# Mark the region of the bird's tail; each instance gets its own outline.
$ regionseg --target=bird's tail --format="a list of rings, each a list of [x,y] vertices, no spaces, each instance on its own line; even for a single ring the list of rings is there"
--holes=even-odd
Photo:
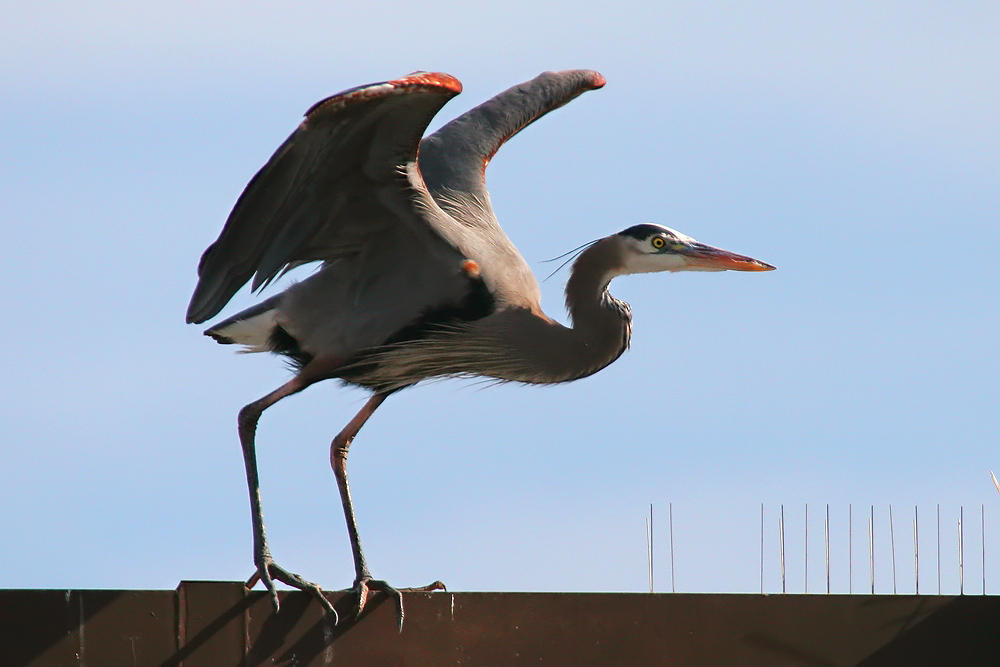
[[[276,295],[213,326],[203,333],[222,344],[239,344],[244,346],[243,352],[265,352],[273,350],[272,336],[277,326],[277,300],[282,295]]]

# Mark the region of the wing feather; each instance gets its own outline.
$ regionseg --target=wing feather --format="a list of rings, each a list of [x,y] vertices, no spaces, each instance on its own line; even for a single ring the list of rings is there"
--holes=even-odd
[[[199,280],[187,312],[187,322],[203,322],[219,312],[238,289],[252,277],[254,290],[265,286],[289,266],[315,260],[335,259],[373,230],[401,224],[410,226],[418,235],[434,234],[432,225],[428,225],[415,188],[424,187],[407,176],[405,166],[415,161],[420,138],[434,114],[462,88],[458,80],[445,74],[417,73],[395,80],[351,89],[320,101],[308,110],[304,120],[251,180],[234,207],[218,239],[203,253],[198,270]]]
[[[485,184],[485,168],[499,148],[514,135],[549,112],[564,105],[586,91],[600,88],[605,85],[605,79],[600,73],[589,70],[569,70],[557,72],[545,72],[529,81],[513,86],[451,121],[421,142],[419,165],[428,188],[435,197],[446,190],[472,194],[483,201],[488,201]]]
[[[533,273],[496,219],[485,184],[485,169],[494,154],[512,136],[547,113],[567,103],[586,91],[602,87],[606,81],[601,74],[587,69],[557,72],[546,72],[529,81],[513,86],[453,120],[421,142],[418,163],[424,181],[435,202],[452,218],[462,223],[453,238],[466,255],[479,262],[484,277],[499,302],[541,312],[539,287]]]

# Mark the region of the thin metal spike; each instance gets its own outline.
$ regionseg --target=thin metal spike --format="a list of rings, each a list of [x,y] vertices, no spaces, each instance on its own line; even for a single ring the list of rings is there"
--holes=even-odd
[[[804,593],[808,593],[808,503],[805,503],[804,551]]]
[[[875,572],[874,549],[874,531],[873,527],[874,523],[874,506],[870,505],[870,515],[868,525],[869,547],[870,575],[871,594],[875,594]]]
[[[762,501],[760,509],[760,592],[762,596],[764,593],[764,504]]]
[[[672,501],[669,505],[669,527],[670,549],[671,584],[671,592],[676,593],[675,583],[674,564],[674,539],[673,520]]]
[[[826,573],[826,593],[830,595],[830,563],[829,520],[829,502],[826,505],[826,514],[824,528],[825,557]]]
[[[964,506],[960,506],[960,514],[958,522],[958,545],[959,567],[959,573],[960,595],[964,595],[964,549],[963,530]]]
[[[896,563],[894,541],[894,533],[893,516],[892,505],[890,502],[889,508],[890,545],[891,549],[892,568],[893,594],[897,594]]]
[[[646,534],[647,558],[647,572],[649,576],[649,592],[652,593],[652,580],[650,572],[651,572],[651,538],[650,531],[649,518],[647,515],[644,519]]]
[[[853,540],[852,517],[852,505],[849,503],[849,518],[848,522],[849,542],[849,561],[848,565],[849,577],[849,594],[853,594]]]
[[[985,538],[985,515],[984,504],[981,504],[981,545],[982,551],[981,555],[982,559],[981,561],[982,565],[982,594],[986,596],[986,561]]]
[[[914,507],[913,530],[914,558],[915,591],[915,595],[919,595],[919,550],[918,527],[918,508],[916,504]]]
[[[780,507],[779,524],[780,550],[780,565],[782,585],[782,594],[786,593],[785,551],[784,528],[784,514],[783,503]]]
[[[649,575],[650,593],[654,593],[654,541],[655,531],[654,526],[653,505],[651,502],[649,510]]]
[[[941,595],[941,568],[940,545],[940,504],[937,504],[937,583],[938,595]]]

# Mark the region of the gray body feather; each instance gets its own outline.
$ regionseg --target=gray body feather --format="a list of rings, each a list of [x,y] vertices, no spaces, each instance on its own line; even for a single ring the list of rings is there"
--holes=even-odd
[[[445,79],[413,84],[411,78],[354,89],[319,102],[252,180],[239,199],[218,240],[204,253],[187,320],[198,323],[216,314],[251,276],[254,290],[265,286],[286,269],[312,261],[323,262],[317,272],[281,293],[210,328],[206,333],[225,343],[243,343],[251,351],[271,350],[290,354],[317,377],[338,377],[378,390],[398,388],[428,377],[479,375],[524,382],[559,382],[587,375],[612,362],[627,344],[627,311],[597,298],[606,286],[587,286],[609,324],[593,331],[607,341],[583,340],[541,312],[539,287],[528,265],[503,231],[490,205],[484,173],[490,158],[507,139],[544,114],[604,82],[598,73],[580,70],[545,74],[500,94],[419,140],[434,113],[457,91],[457,83]],[[582,315],[569,309],[577,324]]]

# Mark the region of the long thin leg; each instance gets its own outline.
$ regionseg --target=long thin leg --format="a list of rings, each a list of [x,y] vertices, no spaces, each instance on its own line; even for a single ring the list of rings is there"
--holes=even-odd
[[[346,470],[346,460],[349,448],[354,438],[362,427],[391,392],[381,392],[373,395],[337,436],[332,440],[330,452],[331,465],[337,481],[350,539],[356,574],[355,581],[370,580],[371,576],[361,546]]]
[[[346,471],[346,459],[351,443],[363,426],[376,410],[394,390],[375,393],[332,441],[330,451],[331,466],[337,481],[350,539],[355,568],[356,576],[353,588],[357,596],[355,618],[359,617],[365,607],[370,590],[382,591],[395,600],[399,630],[402,631],[404,615],[402,596],[399,590],[384,581],[373,579],[367,565],[360,539]],[[439,580],[427,586],[406,590],[429,591],[446,589]]]
[[[349,535],[355,565],[356,577],[353,587],[357,597],[355,618],[359,617],[365,607],[370,590],[382,591],[395,600],[399,630],[402,631],[404,615],[402,596],[399,590],[384,581],[373,579],[367,565],[361,544],[346,471],[346,459],[349,448],[354,438],[373,413],[392,392],[388,391],[374,394],[345,427],[332,441],[330,453],[331,463],[338,484]],[[430,585],[416,589],[403,589],[425,591],[440,590],[445,588],[441,582],[436,581]]]
[[[253,586],[257,579],[261,580],[270,594],[276,613],[280,607],[274,581],[280,581],[295,588],[312,593],[324,607],[336,620],[337,614],[318,586],[276,565],[271,556],[267,542],[263,518],[255,450],[255,438],[256,426],[263,411],[280,400],[304,389],[311,383],[299,375],[274,391],[242,408],[238,417],[238,428],[244,459],[252,516],[254,559],[257,571],[246,584],[248,588]]]

